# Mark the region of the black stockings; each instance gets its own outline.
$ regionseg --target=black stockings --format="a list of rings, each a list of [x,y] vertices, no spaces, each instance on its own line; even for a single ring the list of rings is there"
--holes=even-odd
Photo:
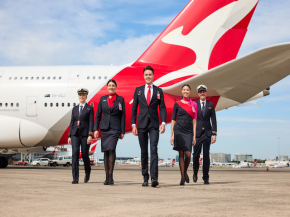
[[[187,171],[188,167],[190,163],[191,156],[191,152],[187,151],[185,152],[183,151],[179,151],[179,164],[181,175],[181,181],[184,182],[185,182],[185,179],[188,178]],[[184,157],[185,155],[185,159],[184,161]]]
[[[104,164],[106,176],[106,179],[107,183],[109,181],[113,181],[113,171],[115,163],[116,155],[115,149],[110,149],[112,150],[105,151],[104,154]]]

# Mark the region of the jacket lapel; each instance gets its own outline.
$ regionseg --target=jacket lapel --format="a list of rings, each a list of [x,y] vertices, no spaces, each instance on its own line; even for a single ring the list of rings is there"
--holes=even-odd
[[[150,102],[149,106],[152,104],[153,100],[157,99],[157,88],[154,84],[153,86],[153,94],[151,99]],[[147,103],[147,100],[146,101]]]
[[[145,93],[144,95],[145,89],[145,85],[143,85],[143,87],[142,85],[138,91],[138,93],[141,92],[140,96],[142,96],[140,98],[144,100],[147,105],[147,99],[145,97]]]
[[[77,117],[79,117],[79,106],[80,105],[76,106],[77,110],[76,113],[77,111]]]

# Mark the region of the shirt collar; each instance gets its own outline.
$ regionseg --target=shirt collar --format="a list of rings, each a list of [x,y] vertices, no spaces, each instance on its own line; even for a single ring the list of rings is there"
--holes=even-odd
[[[86,103],[87,105],[86,101],[83,105],[79,104],[79,106],[81,106],[85,107]]]
[[[206,105],[206,100],[204,101],[203,102],[200,98],[200,104],[203,105],[202,103],[204,102],[204,105]]]
[[[147,90],[148,88],[149,84],[148,86],[146,82],[145,87]],[[152,91],[153,87],[153,82],[150,86],[152,88],[150,88]]]

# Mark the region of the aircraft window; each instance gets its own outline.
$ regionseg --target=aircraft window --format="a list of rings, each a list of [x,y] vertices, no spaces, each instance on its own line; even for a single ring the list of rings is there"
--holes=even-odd
[[[39,80],[39,77],[38,77],[35,79]]]
[[[64,103],[62,103],[62,107],[64,107]]]
[[[13,103],[11,103],[11,107],[13,107]]]
[[[46,79],[44,78],[46,77],[42,77],[42,80]]]
[[[46,79],[50,80],[50,77],[49,77]]]
[[[67,107],[70,107],[70,103],[66,104],[69,106]]]
[[[97,78],[101,79],[101,76],[100,76]]]
[[[94,103],[89,104],[93,107],[94,105]]]
[[[8,105],[8,103],[5,103],[5,107],[9,106]]]
[[[20,80],[22,80],[22,77],[20,77]]]
[[[35,78],[31,77],[31,81],[32,80]]]
[[[47,107],[47,103],[45,103],[44,106]]]
[[[95,76],[93,76],[93,79],[95,79]]]
[[[107,76],[105,76],[104,79],[107,79]]]
[[[13,77],[9,77],[9,80],[13,79],[11,78]]]
[[[61,79],[61,77],[58,78]]]
[[[28,80],[28,77],[26,77],[25,80]]]
[[[54,81],[56,78],[57,77],[53,77]]]
[[[50,103],[51,108],[53,105],[53,103]]]
[[[17,80],[17,77],[15,77],[14,80]]]
[[[87,79],[90,79],[90,76],[88,76]]]
[[[73,106],[76,106],[76,103],[73,103]]]
[[[56,103],[56,107],[58,107],[58,105],[60,104]]]
[[[19,107],[19,103],[16,103],[16,107]]]
[[[2,103],[0,103],[0,107],[2,107]]]

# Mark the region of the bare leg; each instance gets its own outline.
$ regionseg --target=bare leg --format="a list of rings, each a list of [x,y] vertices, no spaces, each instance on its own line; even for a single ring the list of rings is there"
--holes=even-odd
[[[183,151],[179,151],[179,164],[181,175],[181,182],[185,182],[185,177],[184,170],[185,172],[184,168],[185,166],[184,163],[185,165],[184,158],[184,153]]]

